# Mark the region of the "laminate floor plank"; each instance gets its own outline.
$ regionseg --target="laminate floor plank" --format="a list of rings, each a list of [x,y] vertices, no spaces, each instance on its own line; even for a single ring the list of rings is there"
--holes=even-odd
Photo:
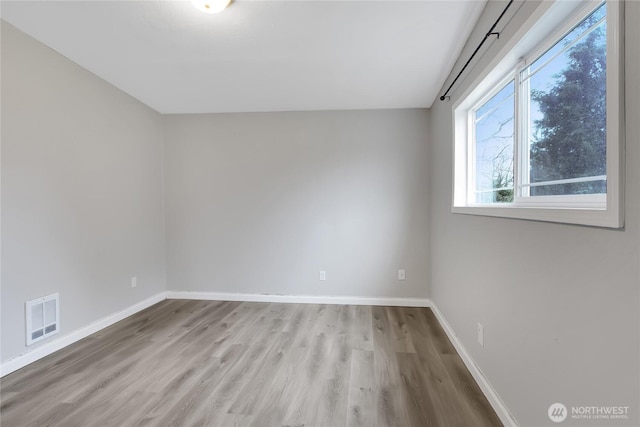
[[[267,303],[258,303],[252,315],[248,315],[243,319],[239,325],[232,325],[229,329],[227,343],[230,344],[237,344],[250,345],[251,343],[256,337],[268,332],[271,328],[270,323],[275,317],[273,312]]]
[[[220,356],[226,352],[230,346],[238,344],[238,338],[243,330],[251,330],[253,325],[259,321],[259,314],[263,312],[267,309],[268,305],[257,303],[239,303],[234,310],[215,327],[217,333],[216,337],[213,341],[213,356]]]
[[[252,425],[267,426],[274,425],[279,426],[283,425],[290,407],[295,405],[296,399],[301,393],[300,383],[301,383],[303,376],[301,371],[302,367],[301,361],[305,352],[299,348],[291,347],[289,351],[273,376],[267,392],[260,402],[258,412],[260,416]]]
[[[393,332],[395,339],[395,348],[397,353],[416,353],[415,347],[413,343],[413,339],[402,312],[402,308],[398,307],[389,307],[388,312],[390,323],[393,328]]]
[[[62,407],[67,411],[72,405],[63,402],[60,397],[68,388],[67,384],[61,382],[60,386],[51,385],[46,388],[46,392],[40,394],[42,398],[37,407],[33,407],[33,402],[24,398],[24,393],[10,393],[12,397],[3,400],[2,406],[0,407],[1,421],[0,425],[20,425],[20,420],[25,419],[36,419],[38,413],[45,412],[49,412],[58,413],[57,407]],[[75,380],[78,381],[82,379],[82,375],[76,375]],[[65,413],[63,411],[58,417]],[[69,379],[74,380],[74,378]]]
[[[0,422],[3,427],[182,426],[222,427],[245,426],[267,427],[301,426],[310,427],[395,426],[486,427],[501,426],[500,421],[429,309],[417,308],[312,304],[278,304],[243,302],[166,300],[0,379]]]
[[[343,425],[346,419],[349,389],[348,384],[350,376],[352,350],[347,344],[346,336],[340,336],[329,341],[326,364],[325,362],[323,372],[319,377],[321,378],[317,388],[320,392],[317,402],[317,413],[313,418],[315,425],[322,426],[330,426]]]
[[[402,390],[403,400],[408,408],[409,425],[416,425],[427,427],[443,425],[442,421],[434,404],[433,393],[433,389],[424,371],[419,358],[415,353],[400,353],[396,355],[398,362],[398,366],[402,382]]]
[[[447,372],[438,349],[441,345],[436,342],[439,338],[432,336],[430,328],[420,319],[424,319],[423,308],[409,308],[402,311],[414,339],[415,346],[428,382],[433,389],[430,395],[435,407],[438,408],[437,413],[440,425],[464,426],[468,425],[463,418],[465,412],[459,410],[461,403],[455,387]]]
[[[251,345],[243,345],[246,349],[236,364],[227,371],[220,380],[217,387],[208,395],[203,396],[204,405],[200,405],[194,412],[193,416],[197,424],[210,425],[217,425],[221,418],[225,418],[234,402],[241,397],[241,392],[247,384],[251,382],[255,375],[258,368],[274,344],[274,338],[276,333],[268,333],[257,337]]]
[[[156,423],[159,425],[173,425],[178,426],[187,425],[191,425],[196,421],[194,418],[197,413],[197,409],[201,406],[210,403],[200,398],[204,395],[211,395],[226,372],[236,364],[247,349],[247,346],[233,345],[223,357],[210,359],[207,364],[207,369],[202,372],[195,385],[184,394],[181,399],[176,402],[171,409],[157,419]]]
[[[455,349],[442,328],[439,324],[435,316],[431,310],[421,309],[416,311],[420,317],[421,323],[423,325],[428,329],[431,340],[440,354],[456,354]]]
[[[356,349],[352,351],[349,385],[348,405],[346,427],[367,427],[375,425],[376,414],[368,408],[375,408],[376,387],[374,373],[374,352]]]
[[[265,406],[265,401],[273,392],[270,387],[290,350],[293,341],[291,335],[287,333],[274,332],[273,335],[273,343],[268,351],[256,367],[255,374],[251,377],[251,381],[245,384],[238,397],[229,409],[228,413],[243,415],[255,415],[261,412],[259,410]]]
[[[467,410],[463,411],[469,421],[478,427],[495,425],[499,420],[494,411],[487,411],[484,405],[485,398],[478,385],[469,375],[468,371],[461,358],[456,354],[443,355],[443,361],[445,365],[447,373],[451,379],[451,383],[454,385],[462,407],[466,406]]]
[[[376,383],[376,409],[377,413],[376,426],[385,426],[410,425],[405,404],[402,400],[401,387],[401,380],[396,357],[396,340],[388,313],[389,307],[373,307],[372,312],[374,347],[374,371]]]
[[[354,337],[354,350],[360,350],[373,351],[372,325],[371,318],[372,317],[371,310],[371,306],[352,306],[356,314],[354,330],[353,329]]]
[[[108,405],[104,405],[100,410],[93,414],[94,418],[90,424],[98,426],[106,426],[121,427],[130,424],[133,418],[132,414],[138,413],[140,408],[145,407],[150,402],[158,397],[156,394],[142,391],[133,391],[135,392],[122,393],[113,397],[110,401]]]

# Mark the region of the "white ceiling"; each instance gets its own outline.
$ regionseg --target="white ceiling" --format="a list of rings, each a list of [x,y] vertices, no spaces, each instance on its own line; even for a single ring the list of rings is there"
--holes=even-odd
[[[431,107],[487,0],[451,1],[236,1],[219,15],[208,15],[198,11],[187,1],[1,1],[3,19],[161,113],[243,112]]]

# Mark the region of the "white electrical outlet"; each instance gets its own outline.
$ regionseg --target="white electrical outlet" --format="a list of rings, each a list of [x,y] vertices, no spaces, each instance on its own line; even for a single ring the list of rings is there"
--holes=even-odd
[[[320,271],[319,274],[319,280],[321,281],[325,281],[326,279],[326,272],[324,271]]]
[[[402,281],[406,280],[406,274],[404,269],[399,269],[398,272],[398,280]]]
[[[478,322],[477,327],[477,338],[479,343],[483,348],[484,346],[484,328],[482,324]]]
[[[136,288],[137,286],[137,277],[135,276],[134,275],[131,279],[131,286],[132,288]]]

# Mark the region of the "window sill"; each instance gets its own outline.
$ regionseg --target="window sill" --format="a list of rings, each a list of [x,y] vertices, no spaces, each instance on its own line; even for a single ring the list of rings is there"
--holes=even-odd
[[[460,214],[486,216],[559,223],[581,225],[598,227],[620,229],[624,227],[623,219],[614,212],[606,209],[595,209],[559,208],[537,207],[525,207],[510,205],[501,205],[497,206],[452,206],[452,213]]]

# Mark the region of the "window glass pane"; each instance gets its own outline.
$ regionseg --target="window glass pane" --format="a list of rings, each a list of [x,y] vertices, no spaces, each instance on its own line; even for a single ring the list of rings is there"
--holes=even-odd
[[[504,87],[494,96],[476,110],[476,122],[477,122],[483,119],[485,115],[494,111],[498,107],[502,104],[509,99],[513,100],[513,87],[510,87],[508,83],[505,87]]]
[[[606,17],[606,5],[602,5],[587,18],[579,24],[571,31],[558,43],[557,43],[539,58],[530,65],[530,72],[534,73],[542,66],[560,52],[580,38],[587,34],[591,29]]]
[[[495,95],[475,111],[475,195],[476,203],[501,203],[513,201],[514,113],[514,81],[511,81]]]
[[[536,183],[594,177],[592,181],[551,183],[547,185],[530,187],[530,195],[561,195],[606,193],[606,182],[603,178],[606,173],[606,21],[599,22],[606,12],[606,5],[602,5],[549,51],[523,72],[523,77],[531,73],[536,66],[540,68],[528,79],[529,111],[529,125],[530,183]],[[549,61],[548,53],[561,51],[566,50]],[[578,39],[582,34],[582,39],[567,48],[569,44]]]
[[[560,184],[542,185],[531,188],[531,195],[551,195],[566,194],[564,195],[573,194],[601,194],[606,193],[606,180],[600,180],[598,181],[584,182]],[[558,193],[560,188],[564,192]]]

